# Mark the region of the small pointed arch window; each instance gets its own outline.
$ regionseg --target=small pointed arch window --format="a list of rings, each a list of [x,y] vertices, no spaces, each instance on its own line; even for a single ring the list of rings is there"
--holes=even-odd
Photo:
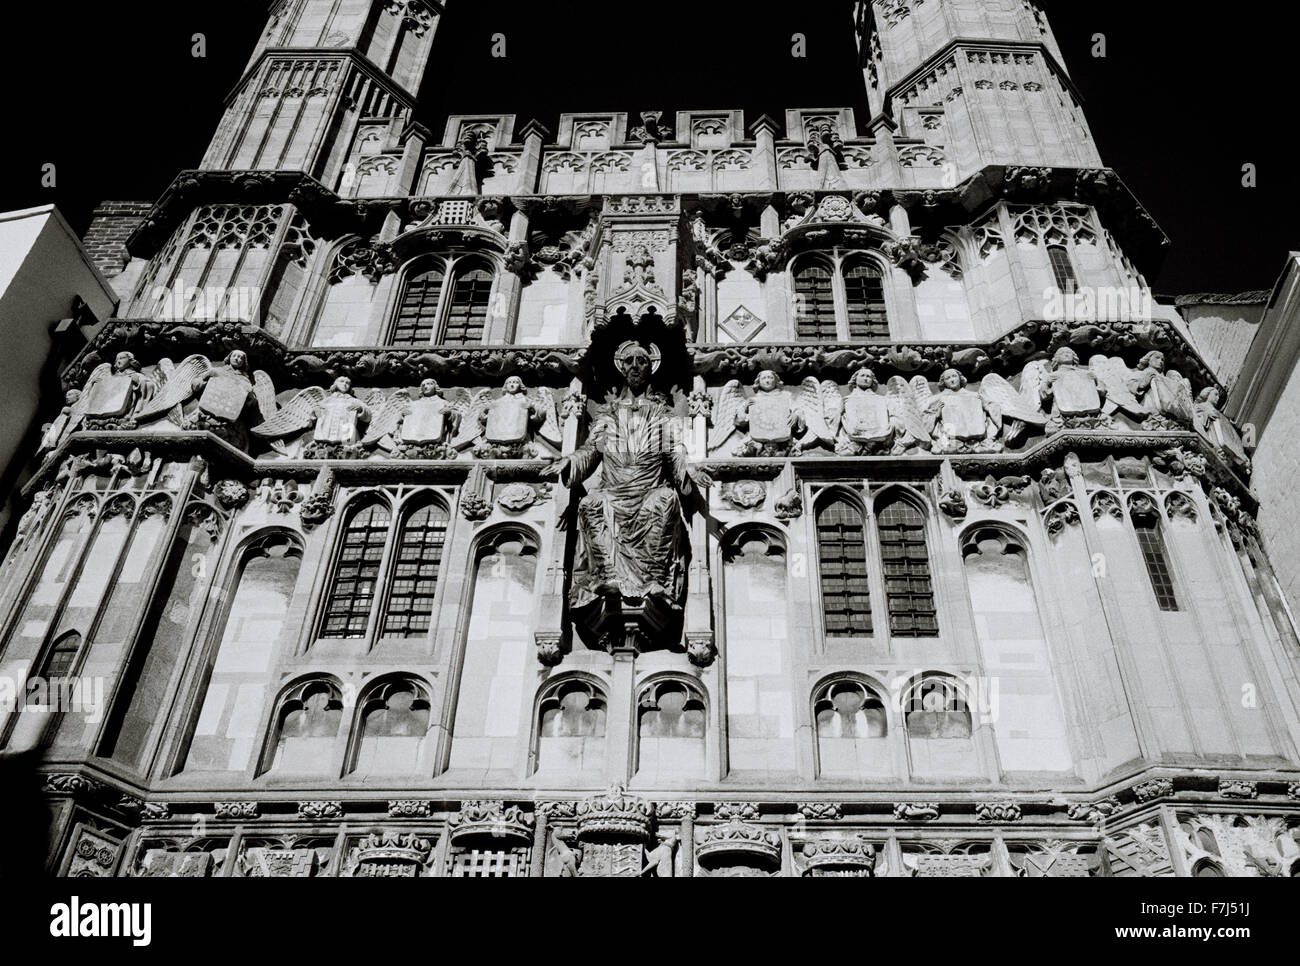
[[[356,748],[352,772],[367,774],[414,774],[418,770],[422,748],[429,731],[431,707],[428,692],[423,684],[407,675],[387,679],[370,688],[361,698]]]
[[[342,722],[343,710],[342,692],[336,682],[328,678],[312,678],[297,684],[283,696],[277,709],[266,770],[295,774],[328,774],[332,771],[331,760]]]
[[[589,772],[603,771],[605,763],[606,718],[608,703],[604,690],[595,682],[584,677],[563,678],[544,691],[538,706],[535,757],[537,771]]]
[[[834,272],[831,266],[819,259],[806,259],[796,265],[794,270],[795,310],[795,332],[798,339],[806,341],[838,341],[839,336],[834,293]]]
[[[478,345],[484,342],[493,286],[496,276],[494,262],[481,255],[459,255],[445,259],[431,257],[415,262],[402,289],[389,341],[391,345],[412,347],[434,344],[459,345]]]
[[[1077,278],[1069,250],[1065,245],[1049,245],[1047,250],[1056,287],[1061,292],[1065,294],[1073,294],[1078,288]]]
[[[391,566],[382,632],[385,637],[416,637],[425,635],[430,629],[449,519],[445,505],[436,501],[427,501],[405,510]]]
[[[927,675],[914,682],[905,693],[903,704],[904,719],[909,739],[970,739],[973,730],[972,719],[964,693],[955,680],[944,675]]]
[[[821,503],[816,514],[819,571],[824,627],[827,637],[843,637],[873,634],[873,627],[863,512],[846,496],[837,494]]]
[[[1180,609],[1168,548],[1164,537],[1161,517],[1151,501],[1138,498],[1131,502],[1131,517],[1150,583],[1158,605],[1162,611],[1175,612]]]
[[[334,569],[327,597],[321,637],[333,639],[353,639],[366,637],[388,535],[391,515],[387,506],[379,502],[362,502],[353,507],[346,518],[335,561]]]
[[[887,715],[884,703],[877,691],[862,680],[851,678],[832,682],[819,689],[813,706],[818,738],[885,738],[888,733]]]
[[[849,338],[855,340],[867,340],[888,339],[890,334],[884,287],[884,275],[878,264],[864,255],[855,255],[846,260],[842,272],[844,286]]]
[[[926,535],[927,518],[913,503],[899,493],[885,497],[877,506],[877,522],[891,635],[910,638],[933,637],[938,635],[938,625],[929,553]]]

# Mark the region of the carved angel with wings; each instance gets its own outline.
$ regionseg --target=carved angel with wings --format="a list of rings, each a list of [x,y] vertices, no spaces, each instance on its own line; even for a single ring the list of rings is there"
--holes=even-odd
[[[1219,408],[1222,397],[1221,391],[1217,387],[1211,386],[1203,390],[1197,400],[1195,407],[1195,423],[1197,431],[1223,452],[1235,465],[1248,470],[1251,464],[1248,447],[1232,422]]]
[[[932,393],[928,380],[923,376],[914,377],[911,384],[916,400],[927,421],[927,427],[934,442],[933,449],[935,453],[993,452],[999,449],[998,436],[1001,430],[1001,413],[996,414],[979,394],[967,388],[968,379],[956,369],[948,369],[941,374],[938,393]]]
[[[468,408],[467,394],[462,390],[450,390],[454,395],[451,400],[434,379],[428,378],[421,382],[417,395],[413,399],[410,390],[400,389],[379,405],[370,423],[362,445],[368,448],[377,446],[400,458],[415,459],[450,460],[455,458],[456,450],[447,441],[457,431]]]
[[[1041,391],[1044,401],[1051,400],[1052,408],[1049,430],[1055,432],[1068,427],[1081,428],[1093,428],[1110,425],[1110,418],[1103,410],[1108,393],[1107,387],[1096,370],[1082,366],[1078,356],[1072,348],[1060,348],[1053,357],[1051,371],[1043,377]]]
[[[161,360],[159,366],[164,378],[161,391],[141,409],[138,417],[141,422],[169,416],[178,427],[185,429],[208,429],[230,439],[235,433],[239,422],[251,402],[255,401],[263,419],[268,419],[276,413],[275,389],[269,376],[260,370],[250,374],[247,354],[235,349],[220,365],[214,366],[202,355],[192,355],[176,366],[168,359]],[[197,405],[192,413],[185,414],[185,406],[196,399]]]
[[[270,418],[251,431],[257,436],[279,441],[313,428],[313,441],[304,451],[303,456],[308,459],[358,458],[364,455],[361,439],[360,425],[370,422],[372,406],[382,406],[385,400],[381,390],[361,390],[360,394],[354,392],[349,377],[338,377],[328,391],[316,386],[309,387],[299,392]],[[286,451],[281,441],[271,445],[282,454]]]
[[[890,380],[886,397],[878,393],[879,381],[872,369],[863,367],[853,374],[849,395],[844,399],[835,450],[838,455],[852,456],[888,454],[899,455],[915,448],[928,448],[931,441],[924,419],[905,380],[897,376]]]
[[[1143,357],[1131,384],[1133,394],[1141,400],[1148,415],[1144,424],[1149,429],[1181,428],[1193,425],[1194,405],[1190,383],[1176,371],[1167,370],[1165,353],[1153,351]]]
[[[1042,411],[1042,388],[1048,372],[1048,362],[1042,360],[1029,363],[1021,373],[1019,390],[1015,389],[1008,380],[997,374],[986,375],[981,382],[979,393],[986,410],[1002,429],[1004,442],[1009,446],[1015,446],[1030,427],[1041,431],[1048,424],[1048,416]]]
[[[558,452],[562,446],[562,435],[554,395],[544,388],[529,389],[519,376],[506,378],[503,388],[482,390],[473,397],[453,444],[454,449],[462,450],[472,447],[475,455],[483,459],[525,459],[539,457],[544,451],[537,445],[540,440]]]
[[[1118,411],[1141,422],[1147,415],[1142,404],[1133,392],[1132,388],[1136,375],[1120,358],[1099,354],[1093,356],[1088,364],[1104,392],[1105,401],[1102,410],[1103,415],[1111,415]]]
[[[738,432],[745,434],[746,438],[734,448],[734,455],[742,457],[769,456],[797,456],[805,449],[821,445],[833,450],[844,405],[839,389],[833,382],[807,377],[796,391],[787,390],[778,375],[770,370],[763,370],[748,394],[737,379],[721,388],[707,445],[711,454]]]
[[[78,402],[71,407],[70,420],[73,424],[72,432],[83,419],[114,421],[124,424],[132,422],[133,413],[141,403],[147,403],[157,389],[154,381],[142,373],[140,365],[133,353],[125,351],[117,353],[113,363],[103,363],[94,370],[83,387]]]

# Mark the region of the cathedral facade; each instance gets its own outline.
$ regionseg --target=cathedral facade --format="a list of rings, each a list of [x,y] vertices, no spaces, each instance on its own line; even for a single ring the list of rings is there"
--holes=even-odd
[[[87,240],[123,301],[65,378],[66,400],[42,439],[17,538],[0,571],[0,678],[17,683],[0,727],[7,748],[44,744],[53,873],[92,876],[1292,876],[1300,874],[1300,651],[1254,521],[1249,439],[1227,418],[1224,387],[1144,281],[1168,240],[1098,153],[1048,22],[1025,0],[873,0],[854,11],[871,119],[839,107],[791,108],[778,118],[727,111],[562,114],[556,132],[509,115],[450,116],[440,137],[412,120],[443,10],[435,0],[279,0],[199,169],[183,171],[154,205],[105,208]]]

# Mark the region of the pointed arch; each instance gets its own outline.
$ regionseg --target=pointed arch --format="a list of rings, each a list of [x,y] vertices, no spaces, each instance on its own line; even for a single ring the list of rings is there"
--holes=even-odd
[[[924,501],[905,488],[890,488],[877,497],[874,504],[876,524],[881,556],[890,633],[892,637],[911,638],[936,637],[939,632],[928,537],[929,516]]]
[[[841,268],[844,289],[849,338],[853,340],[887,340],[890,336],[886,288],[887,269],[875,256],[864,252],[856,252],[845,258]]]
[[[840,489],[834,489],[818,497],[815,512],[818,553],[818,572],[824,631],[827,637],[867,636],[873,634],[873,625],[865,529],[865,516],[860,500],[853,498]]]
[[[440,572],[451,515],[444,499],[432,494],[423,494],[406,502],[401,508],[395,544],[391,554],[380,634],[384,637],[418,637],[426,635],[431,628]]]
[[[357,775],[417,775],[421,770],[432,721],[429,687],[423,680],[411,674],[399,673],[384,676],[369,684],[359,697],[351,735],[351,748],[348,757],[348,772]]]
[[[331,675],[318,674],[299,679],[283,690],[277,700],[259,774],[274,771],[284,774],[301,775],[332,775],[338,772],[332,761],[344,714],[342,689],[339,680]]]
[[[389,503],[378,495],[370,492],[353,501],[346,510],[336,548],[329,581],[323,602],[319,636],[324,639],[363,639],[367,637],[378,588],[379,576],[389,538],[392,513]]]

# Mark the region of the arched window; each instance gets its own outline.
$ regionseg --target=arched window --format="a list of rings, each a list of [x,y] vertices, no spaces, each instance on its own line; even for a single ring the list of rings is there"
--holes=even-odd
[[[448,768],[482,770],[509,767],[517,748],[517,735],[534,725],[516,698],[524,698],[525,674],[536,668],[536,652],[525,630],[530,626],[540,547],[534,532],[522,526],[508,525],[483,534],[474,552],[468,588],[468,617],[462,630],[459,681],[473,682],[475,686],[458,689]]]
[[[888,339],[890,334],[885,299],[883,274],[874,263],[859,257],[848,263],[843,272],[849,333],[850,339]]]
[[[448,525],[448,512],[442,505],[431,503],[406,513],[393,559],[382,633],[386,637],[412,637],[424,635],[430,628],[439,572]]]
[[[55,642],[45,657],[38,676],[47,682],[68,677],[75,667],[82,643],[82,635],[74,631],[64,635]]]
[[[430,703],[426,689],[414,679],[403,677],[388,680],[371,689],[360,701],[360,718],[353,772],[359,774],[411,775],[419,770],[422,750],[430,728]]]
[[[350,514],[345,525],[326,602],[326,609],[321,632],[321,637],[336,639],[362,638],[366,636],[390,525],[390,513],[383,504],[369,503],[357,507]]]
[[[269,759],[266,769],[289,774],[328,774],[332,772],[331,759],[342,721],[343,707],[341,690],[332,679],[317,678],[301,682],[284,695],[276,714]]]
[[[1070,771],[1072,755],[1049,645],[1022,538],[1008,527],[977,526],[964,533],[961,544],[968,591],[983,666],[976,693],[966,695],[991,724],[1003,772]]]
[[[1160,517],[1154,509],[1140,510],[1135,508],[1132,512],[1133,523],[1149,579],[1159,607],[1163,611],[1176,611],[1180,610],[1174,584],[1167,547],[1163,534]]]
[[[1077,290],[1077,278],[1068,248],[1063,245],[1049,245],[1047,250],[1056,286],[1061,293],[1072,294]]]
[[[390,343],[395,346],[414,346],[431,344],[436,331],[438,319],[438,309],[445,276],[441,266],[434,266],[407,279]]]
[[[403,288],[389,342],[396,346],[419,346],[433,344],[460,345],[483,344],[495,272],[490,261],[480,256],[464,256],[447,261],[424,262],[408,278]]]
[[[25,685],[23,713],[9,715],[8,733],[0,743],[0,748],[10,748],[20,752],[41,745],[51,732],[54,720],[63,720],[63,714],[70,709],[56,699],[63,694],[74,700],[81,699],[80,685],[69,680],[75,670],[84,640],[79,632],[69,631],[54,641],[37,666],[37,672],[29,677]],[[0,718],[0,736],[6,730]]]
[[[870,635],[873,630],[863,515],[858,508],[842,496],[823,503],[817,514],[820,583],[825,632],[827,636],[841,636]]]
[[[891,635],[899,637],[932,637],[938,635],[938,627],[929,558],[926,540],[926,520],[923,514],[900,495],[878,508],[877,518]]]
[[[909,739],[969,739],[972,734],[972,719],[965,696],[954,680],[942,675],[928,675],[913,683],[905,694],[903,706],[904,718]]]
[[[706,707],[703,696],[696,685],[676,678],[658,680],[642,690],[638,703],[638,773],[652,780],[657,777],[701,776],[705,766]]]
[[[795,326],[797,339],[809,341],[839,341],[834,297],[833,276],[831,269],[822,263],[814,261],[807,263],[795,272],[796,311]]]
[[[279,531],[264,535],[245,550],[229,594],[219,639],[211,658],[198,714],[194,721],[187,746],[180,757],[185,771],[243,771],[255,757],[254,737],[249,731],[248,709],[259,707],[270,680],[271,661],[289,609],[301,564],[302,548],[295,538]]]
[[[888,730],[887,714],[884,703],[877,690],[866,682],[855,677],[833,681],[820,687],[814,696],[814,716],[818,746],[819,773],[821,777],[856,778],[888,774],[891,770],[890,758],[883,749]]]
[[[551,686],[539,704],[538,733],[536,760],[538,770],[582,771],[603,769],[607,700],[602,689],[586,678],[569,678]]]

